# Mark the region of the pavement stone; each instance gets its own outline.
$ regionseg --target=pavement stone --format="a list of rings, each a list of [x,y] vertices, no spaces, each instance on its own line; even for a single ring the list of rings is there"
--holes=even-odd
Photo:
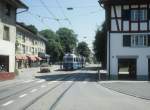
[[[115,91],[128,95],[144,99],[149,100],[150,100],[150,82],[148,81],[103,81],[105,82],[101,81],[99,82],[102,86]]]

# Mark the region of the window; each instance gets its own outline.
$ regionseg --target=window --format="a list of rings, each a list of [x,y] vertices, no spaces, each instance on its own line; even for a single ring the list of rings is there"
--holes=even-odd
[[[24,55],[25,53],[25,45],[22,45],[22,51]]]
[[[139,14],[139,11],[137,10],[131,10],[131,20],[134,21],[138,21],[139,17],[138,18]]]
[[[9,27],[5,26],[4,27],[3,40],[5,40],[9,41],[10,40],[9,31]]]
[[[24,33],[22,37],[24,37],[22,39],[24,44],[26,40]]]
[[[123,38],[123,47],[146,47],[150,46],[150,35],[131,35],[133,36],[128,35],[124,35]]]
[[[139,10],[131,10],[131,21],[138,21],[138,20],[142,21],[147,20],[147,10],[145,9],[141,9]]]
[[[122,15],[122,19],[125,20],[129,20],[130,18],[130,10],[123,10]]]
[[[143,10],[139,10],[139,19],[142,21],[147,20],[147,10],[141,9]]]
[[[28,46],[26,46],[26,51],[28,54]]]
[[[131,46],[134,47],[141,47],[148,46],[148,39],[147,35],[133,35],[135,36],[131,36]]]
[[[6,4],[5,13],[8,17],[9,16],[11,15],[11,5],[10,4]]]
[[[126,47],[130,47],[131,45],[131,36],[129,35],[124,35],[123,38],[123,46]]]

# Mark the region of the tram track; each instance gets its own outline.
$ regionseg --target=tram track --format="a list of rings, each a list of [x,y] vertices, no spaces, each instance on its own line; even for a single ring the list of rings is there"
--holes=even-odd
[[[22,110],[25,110],[31,106],[35,103],[42,97],[46,95],[54,90],[66,82],[67,81],[64,81],[54,86],[43,93],[39,96],[33,100],[28,104],[24,107],[23,106]],[[65,89],[62,95],[61,93],[61,96],[59,96],[55,103],[53,105],[54,107],[57,103],[63,96],[73,85],[75,82],[72,82],[70,86],[68,87],[70,88]],[[75,78],[74,81],[78,75],[77,74],[79,73],[77,73],[72,76],[68,77],[68,79],[73,78]],[[67,80],[67,78],[64,78],[64,80]],[[59,99],[59,97],[60,97],[60,98]],[[50,110],[51,110],[51,109],[50,108]]]
[[[0,98],[0,101],[4,100],[11,97],[16,95],[20,93],[25,91],[34,87],[38,87],[39,86],[38,82],[37,84],[35,84],[31,86],[27,87],[16,92],[10,94],[6,96]],[[56,81],[60,81],[65,79],[71,76],[70,75],[69,73],[68,75],[63,78],[62,78]],[[43,84],[42,82],[41,84]],[[45,82],[44,81],[44,83],[45,83]]]

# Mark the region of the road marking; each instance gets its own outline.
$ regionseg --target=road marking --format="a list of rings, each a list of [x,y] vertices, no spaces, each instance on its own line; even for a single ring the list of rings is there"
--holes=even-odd
[[[28,80],[23,82],[24,83],[29,83],[35,80]]]
[[[18,97],[22,98],[26,96],[28,95],[26,94],[24,94]]]
[[[52,81],[52,83],[55,83],[59,81],[57,81]]]
[[[32,93],[37,91],[37,89],[34,89],[30,91]]]
[[[67,81],[68,83],[72,83],[74,81]]]
[[[47,86],[43,85],[42,84],[41,88],[45,88]]]
[[[35,83],[41,83],[46,81],[44,80],[40,80]]]
[[[82,82],[85,84],[90,80],[88,79],[86,79]]]
[[[11,100],[3,104],[3,106],[6,106],[14,102],[15,101]]]

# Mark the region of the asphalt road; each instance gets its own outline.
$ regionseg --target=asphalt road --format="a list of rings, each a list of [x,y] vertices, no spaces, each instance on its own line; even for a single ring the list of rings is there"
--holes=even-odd
[[[150,101],[126,95],[116,92],[110,90],[101,86],[97,81],[97,75],[95,71],[85,70],[77,70],[79,71],[75,71],[72,73],[63,74],[49,75],[45,75],[37,77],[35,80],[28,80],[20,82],[18,82],[14,84],[10,84],[6,86],[0,86],[0,110],[149,110],[150,108]]]

